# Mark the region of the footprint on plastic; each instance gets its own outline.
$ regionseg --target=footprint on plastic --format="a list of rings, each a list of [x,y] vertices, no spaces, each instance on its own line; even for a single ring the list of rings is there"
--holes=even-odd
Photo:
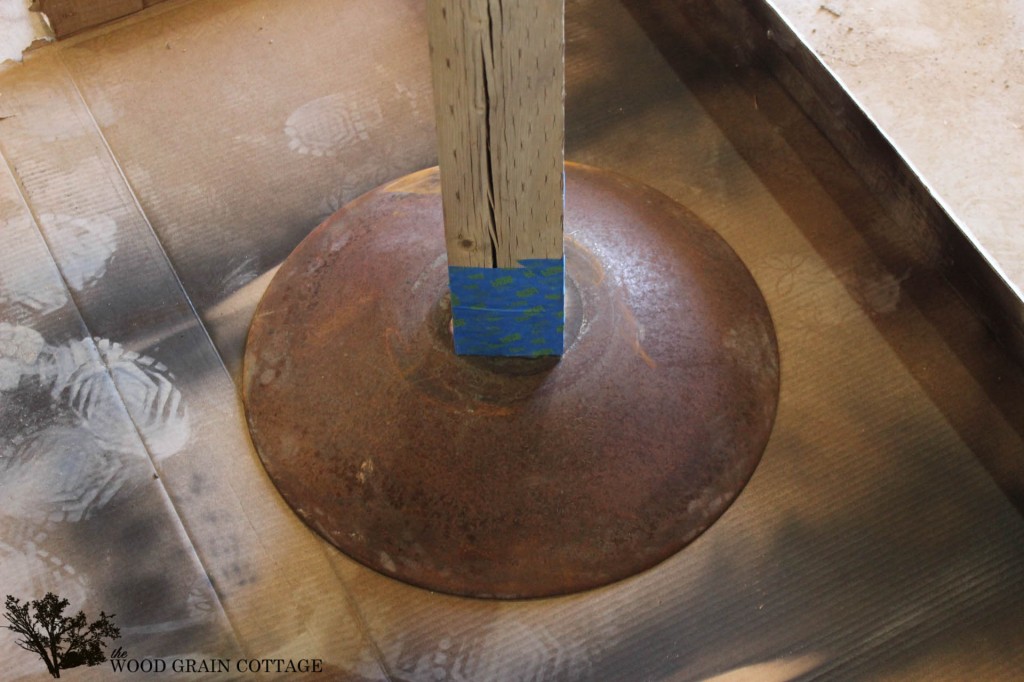
[[[106,339],[96,339],[69,343],[52,351],[56,368],[52,394],[62,399],[79,418],[82,426],[115,449],[128,450],[134,445],[137,430],[154,459],[160,460],[179,452],[189,440],[191,433],[190,416],[181,393],[172,383],[173,376],[166,366],[151,358],[126,349]],[[94,343],[102,361],[88,348]],[[131,418],[131,423],[124,419],[125,407]],[[116,392],[110,384],[112,377]]]
[[[116,249],[117,223],[106,215],[97,215],[86,218],[69,216],[61,214],[40,214],[39,220],[46,230],[52,231],[62,246],[63,275],[71,288],[80,291],[100,278],[105,273],[108,263]]]
[[[298,153],[316,156],[333,156],[345,146],[370,139],[369,132],[384,120],[379,105],[375,102],[350,101],[339,95],[329,95],[309,102],[295,110],[286,120],[284,131],[289,139],[289,148]]]

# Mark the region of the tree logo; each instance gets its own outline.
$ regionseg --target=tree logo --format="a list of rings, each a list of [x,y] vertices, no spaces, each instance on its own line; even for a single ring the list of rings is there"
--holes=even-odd
[[[113,624],[114,614],[106,614],[101,611],[98,619],[89,624],[83,610],[72,616],[64,616],[64,611],[70,605],[68,600],[48,592],[42,599],[29,601],[23,604],[20,600],[7,594],[3,616],[9,623],[6,628],[15,632],[20,637],[16,642],[19,647],[39,655],[54,678],[60,678],[60,670],[72,668],[83,665],[94,666],[106,661],[103,639],[117,640],[120,636],[120,629]]]

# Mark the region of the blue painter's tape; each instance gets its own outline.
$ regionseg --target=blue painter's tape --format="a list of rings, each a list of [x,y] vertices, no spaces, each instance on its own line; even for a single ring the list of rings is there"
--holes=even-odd
[[[564,259],[529,259],[520,261],[521,268],[448,267],[452,304],[455,350],[460,355],[515,356],[534,357],[548,355],[562,355],[563,349],[564,311]]]

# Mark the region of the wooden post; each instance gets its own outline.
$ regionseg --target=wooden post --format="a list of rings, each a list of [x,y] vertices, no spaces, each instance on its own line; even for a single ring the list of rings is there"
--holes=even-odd
[[[462,354],[529,356],[561,354],[564,313],[563,205],[564,117],[564,0],[427,0],[444,215],[456,352]]]

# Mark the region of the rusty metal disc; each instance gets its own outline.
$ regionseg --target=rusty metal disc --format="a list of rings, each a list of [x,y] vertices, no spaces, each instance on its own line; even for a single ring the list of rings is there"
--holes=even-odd
[[[778,353],[769,312],[751,275],[727,244],[684,208],[652,189],[611,173],[569,163],[566,178],[566,351],[560,359],[508,359],[456,356],[452,351],[441,203],[436,169],[422,171],[372,191],[338,211],[298,246],[276,274],[255,315],[247,344],[243,389],[251,432],[263,463],[283,496],[307,524],[351,557],[381,573],[437,591],[483,597],[518,598],[564,594],[605,584],[652,567],[693,540],[724,512],[752,475],[771,432],[779,389]]]

